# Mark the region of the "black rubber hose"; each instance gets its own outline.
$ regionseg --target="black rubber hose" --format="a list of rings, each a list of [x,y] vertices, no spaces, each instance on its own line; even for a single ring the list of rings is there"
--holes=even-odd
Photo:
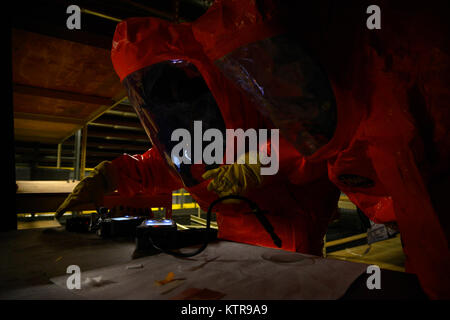
[[[276,234],[273,227],[268,220],[264,215],[264,211],[260,210],[256,203],[245,197],[237,195],[230,195],[221,197],[213,201],[210,205],[207,212],[206,224],[205,235],[205,240],[202,246],[195,251],[188,253],[177,252],[161,248],[154,244],[150,238],[150,240],[153,247],[158,250],[164,253],[177,257],[183,257],[183,258],[195,256],[205,250],[209,242],[208,237],[210,228],[211,218],[212,209],[219,203],[231,199],[240,200],[244,201],[248,203],[252,211],[256,216],[264,228],[270,235],[274,243],[277,247],[281,247],[282,243],[280,238]]]

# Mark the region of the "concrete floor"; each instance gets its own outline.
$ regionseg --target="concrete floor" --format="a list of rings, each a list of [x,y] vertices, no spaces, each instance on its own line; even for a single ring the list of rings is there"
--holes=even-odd
[[[393,238],[378,242],[371,245],[363,244],[341,250],[333,251],[327,254],[328,258],[372,264],[376,264],[385,269],[396,271],[404,272],[405,256],[401,244],[400,236],[399,234]],[[57,220],[38,220],[34,221],[18,221],[18,229],[20,230],[44,228],[56,228],[61,226]]]
[[[131,255],[135,246],[133,240],[124,240],[102,239],[94,234],[81,234],[66,232],[62,226],[57,228],[20,230],[0,233],[0,255],[3,261],[0,265],[0,275],[1,291],[46,284],[50,284],[50,278],[65,274],[68,266],[74,264],[80,266],[81,270],[89,270],[120,263],[131,261]]]
[[[36,299],[43,291],[48,299],[71,299],[71,296],[59,291],[49,279],[66,274],[67,266],[74,264],[80,266],[81,270],[86,271],[132,261],[131,256],[135,246],[132,239],[102,239],[94,234],[82,234],[66,232],[63,227],[45,228],[19,230],[0,233],[0,255],[2,259],[0,266],[0,299]],[[383,279],[390,279],[386,283],[386,289],[379,292],[371,292],[368,296],[365,284],[367,275],[363,274],[350,288],[344,299],[402,299],[406,298],[421,299],[425,298],[414,275],[400,272],[395,272],[390,270],[382,270]],[[392,247],[392,254],[398,251],[398,239],[395,238],[385,244],[381,243],[372,245],[371,253],[364,257],[367,261],[357,261],[370,264],[373,259],[382,259],[379,253],[387,244]],[[345,257],[344,252],[333,252],[333,259],[343,255],[345,259],[351,260],[349,256]],[[355,253],[364,248],[351,248]]]

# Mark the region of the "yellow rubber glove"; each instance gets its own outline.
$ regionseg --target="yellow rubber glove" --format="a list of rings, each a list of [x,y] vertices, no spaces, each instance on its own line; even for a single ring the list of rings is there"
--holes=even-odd
[[[84,204],[93,204],[98,205],[102,199],[105,193],[113,192],[116,188],[116,185],[112,170],[110,161],[104,161],[97,165],[88,177],[86,177],[79,182],[72,192],[58,208],[55,215],[56,219],[59,219],[66,211],[70,211],[73,207]]]
[[[201,177],[205,179],[212,179],[207,188],[209,191],[213,191],[218,194],[219,197],[230,195],[244,195],[250,189],[256,187],[261,184],[262,180],[260,173],[261,164],[255,155],[245,154],[245,163],[241,164],[235,163],[227,165],[205,172]],[[236,203],[240,201],[231,199],[223,202],[225,203]],[[250,164],[249,158],[256,159],[257,164]]]

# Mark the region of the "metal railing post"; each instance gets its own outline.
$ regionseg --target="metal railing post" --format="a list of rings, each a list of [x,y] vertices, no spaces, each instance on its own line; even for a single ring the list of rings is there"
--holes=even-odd
[[[60,143],[58,144],[57,153],[57,168],[59,169],[61,166],[61,158],[62,144]]]
[[[82,130],[81,145],[81,152],[80,171],[80,181],[85,175],[86,161],[86,157],[87,137],[87,125],[85,125]]]
[[[75,157],[74,162],[74,180],[80,180],[80,163],[81,143],[81,131],[83,130],[79,129],[75,134],[74,154]]]

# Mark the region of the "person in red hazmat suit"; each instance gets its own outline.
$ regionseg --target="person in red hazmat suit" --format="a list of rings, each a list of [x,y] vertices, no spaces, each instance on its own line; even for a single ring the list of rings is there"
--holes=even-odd
[[[128,96],[152,143],[152,148],[142,155],[124,155],[110,162],[103,162],[94,169],[90,176],[82,180],[57,211],[57,217],[76,205],[84,202],[99,203],[105,193],[117,190],[121,195],[130,196],[138,193],[155,194],[168,193],[180,188],[185,188],[205,211],[217,197],[233,194],[242,195],[253,201],[262,209],[280,239],[282,249],[317,255],[322,255],[323,239],[328,225],[335,214],[340,191],[328,180],[326,162],[308,163],[294,147],[283,138],[272,134],[264,139],[259,139],[255,148],[241,148],[223,138],[223,159],[231,148],[235,154],[235,161],[219,161],[207,164],[193,159],[195,149],[206,149],[207,143],[193,139],[185,143],[186,150],[173,154],[173,150],[180,141],[173,138],[173,133],[180,128],[194,137],[196,133],[195,122],[201,121],[202,130],[214,129],[226,137],[226,129],[265,130],[274,128],[252,103],[206,56],[201,45],[193,36],[191,24],[175,24],[155,18],[130,18],[118,24],[114,36],[111,56],[115,70],[128,91]],[[250,211],[246,202],[222,203],[213,208],[217,216],[218,238],[262,246],[277,247],[270,235]],[[261,155],[271,156],[277,163],[278,169],[273,175],[262,175],[261,170],[267,166],[259,159]]]
[[[409,19],[395,20],[393,12],[398,12],[400,7],[381,2],[388,9],[384,23],[392,22],[387,30],[371,31],[365,27],[363,3],[351,10],[344,4],[334,7],[325,14],[317,14],[318,22],[310,25],[309,11],[281,10],[270,1],[229,0],[217,1],[197,22],[175,25],[156,19],[130,19],[118,25],[113,43],[112,56],[114,67],[129,92],[129,96],[153,144],[153,148],[143,155],[123,156],[111,162],[99,165],[91,176],[82,181],[58,211],[58,215],[81,201],[98,201],[103,193],[116,189],[125,194],[140,192],[157,193],[185,187],[204,210],[218,196],[243,193],[268,212],[267,217],[282,240],[283,249],[319,254],[326,228],[334,213],[340,189],[374,222],[398,224],[407,260],[406,271],[416,273],[425,292],[432,298],[449,298],[450,268],[448,206],[439,201],[440,189],[448,185],[449,142],[447,113],[449,57],[444,45],[446,37],[440,31],[444,20],[426,17],[411,24],[412,10],[401,15]],[[211,104],[198,115],[192,115],[189,121],[202,120],[206,128],[280,129],[279,148],[270,148],[272,140],[257,147],[275,153],[279,163],[279,172],[271,177],[258,175],[261,164],[226,164],[219,167],[201,164],[184,165],[170,155],[171,143],[168,138],[171,130],[181,127],[192,130],[184,117],[176,124],[177,107],[185,116],[200,105],[178,93],[176,86],[189,88],[192,79],[202,79]],[[224,204],[217,207],[220,238],[265,246],[273,246],[271,239],[243,204]],[[181,69],[188,80],[173,84],[169,79],[184,79],[172,71]],[[290,16],[292,11],[304,16],[304,20]],[[423,42],[417,45],[413,38],[418,34]],[[423,28],[413,29],[415,23],[423,23]],[[213,122],[201,117],[211,113]],[[296,32],[287,32],[286,25]]]
[[[448,48],[449,28],[445,1],[437,2],[427,8],[410,1],[400,4],[384,1],[377,3],[382,13],[382,27],[378,31],[367,28],[364,14],[371,3],[333,5],[331,1],[321,1],[320,7],[291,1],[282,8],[272,1],[230,0],[216,1],[209,11],[192,24],[194,36],[202,45],[207,56],[254,104],[280,131],[283,136],[304,156],[307,163],[321,163],[326,160],[329,179],[342,191],[374,222],[396,225],[401,234],[406,259],[406,271],[416,273],[425,292],[432,298],[450,298],[450,230],[449,207],[445,189],[449,189],[450,139],[449,88],[450,54]],[[337,123],[330,139],[331,118],[322,115],[334,112],[327,99],[323,100],[325,86],[319,86],[314,69],[315,62],[322,67],[331,83],[337,106]]]

